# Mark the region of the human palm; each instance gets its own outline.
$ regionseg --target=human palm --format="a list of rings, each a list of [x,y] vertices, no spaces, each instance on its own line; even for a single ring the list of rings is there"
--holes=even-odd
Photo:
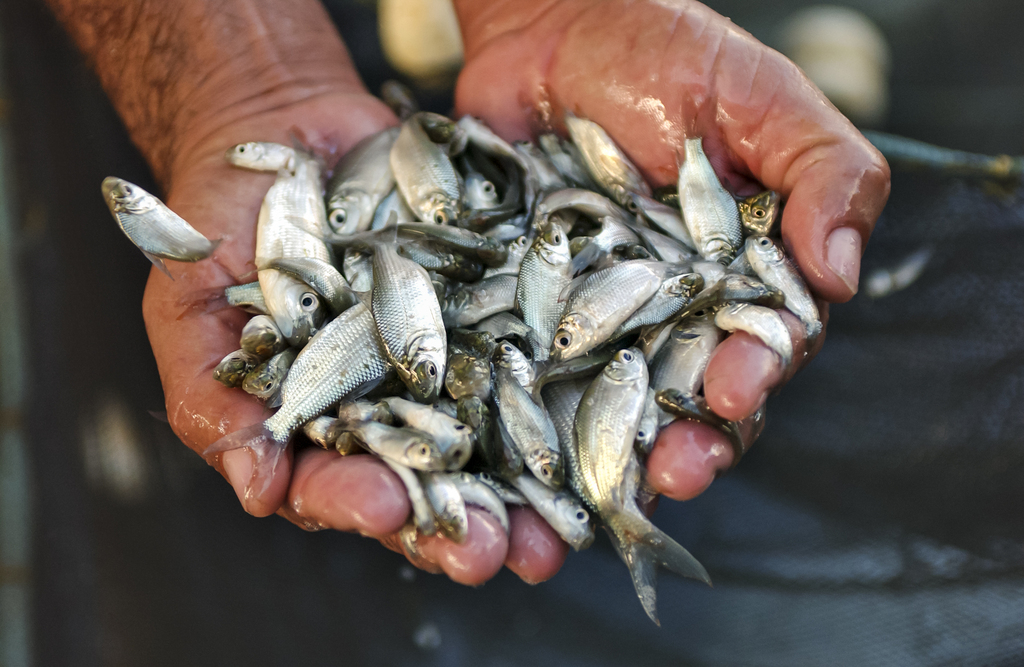
[[[718,173],[738,192],[758,181],[788,197],[782,227],[784,240],[819,297],[833,301],[847,300],[855,289],[860,250],[888,194],[888,170],[879,156],[793,65],[696,2],[679,12],[657,4],[598,3],[564,0],[524,19],[514,11],[501,15],[462,11],[468,62],[456,88],[457,112],[480,116],[507,139],[527,138],[537,129],[558,128],[565,109],[603,125],[657,186],[674,180],[677,150],[686,136],[701,136]],[[223,160],[224,149],[247,140],[290,142],[293,131],[319,151],[342,153],[363,137],[397,121],[380,102],[362,92],[320,96],[243,119],[204,135],[176,157],[171,169],[167,204],[210,238],[224,239],[211,261],[172,266],[175,281],[153,270],[144,297],[144,316],[164,387],[172,429],[199,454],[220,437],[267,418],[268,412],[251,397],[214,382],[211,371],[224,355],[236,349],[246,315],[234,309],[180,318],[190,299],[208,289],[253,280],[256,217],[272,176],[231,169]],[[404,487],[394,474],[374,458],[307,449],[293,455],[290,448],[266,486],[252,483],[254,459],[245,448],[210,458],[229,480],[247,511],[259,517],[277,513],[306,528],[357,531],[398,549],[394,535],[410,513]],[[568,548],[532,510],[513,510],[510,537],[488,513],[471,508],[468,539],[460,546],[439,537],[420,538],[418,565],[443,571],[456,581],[477,585],[490,578],[504,563],[527,581],[538,582],[555,574]],[[781,368],[775,354],[741,332],[719,346],[705,376],[707,402],[723,417],[739,420],[754,412],[768,393],[794,370]],[[649,461],[650,480],[659,491],[677,500],[697,496],[733,458],[721,434],[700,424],[676,423],[665,430]],[[827,235],[838,227],[848,254],[837,276]],[[799,354],[804,347],[801,326],[789,318]]]

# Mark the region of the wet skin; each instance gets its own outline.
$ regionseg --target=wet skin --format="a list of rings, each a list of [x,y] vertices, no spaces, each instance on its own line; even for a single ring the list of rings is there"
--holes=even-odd
[[[704,135],[707,154],[732,191],[750,195],[757,180],[788,199],[782,225],[783,240],[820,300],[838,302],[850,299],[856,287],[860,252],[888,195],[888,170],[881,158],[789,62],[699,3],[679,2],[682,12],[656,4],[566,2],[456,3],[463,22],[468,62],[457,87],[457,112],[479,116],[509,140],[526,138],[549,122],[556,128],[565,108],[602,124],[657,187],[675,179],[675,151],[684,136]],[[270,414],[247,394],[215,383],[210,372],[223,356],[238,347],[238,336],[249,315],[234,309],[178,319],[190,297],[208,288],[252,281],[255,225],[260,203],[274,177],[230,168],[222,158],[225,148],[251,139],[289,143],[292,127],[320,152],[342,154],[364,136],[396,122],[388,110],[364,91],[352,73],[323,86],[299,85],[288,96],[259,108],[233,105],[192,131],[167,169],[167,204],[208,237],[225,239],[210,261],[170,266],[175,280],[151,271],[143,306],[146,323],[164,387],[171,425],[182,440],[198,453],[224,435],[264,419]],[[307,448],[293,455],[290,447],[265,488],[250,488],[253,459],[245,448],[213,457],[209,461],[229,479],[246,511],[259,517],[277,513],[305,528],[356,531],[401,549],[394,534],[408,519],[409,504],[400,480],[383,464],[369,456],[348,456]],[[473,507],[466,542],[460,546],[438,537],[419,539],[421,565],[472,586],[488,580],[504,564],[529,583],[541,582],[556,573],[569,549],[532,509],[512,509],[510,539],[491,516]],[[782,369],[775,355],[747,334],[732,334],[716,351],[705,376],[705,393],[712,409],[731,420],[747,417],[817,349],[804,353],[802,329],[795,317],[786,317],[796,348],[794,368]],[[675,423],[662,432],[648,465],[655,489],[678,501],[696,496],[733,460],[730,447],[720,432],[697,424]]]

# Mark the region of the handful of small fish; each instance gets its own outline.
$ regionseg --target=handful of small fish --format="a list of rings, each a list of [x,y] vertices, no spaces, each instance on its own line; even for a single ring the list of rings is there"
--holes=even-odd
[[[265,422],[224,437],[207,454],[250,446],[260,461],[276,461],[295,433],[343,455],[370,452],[395,471],[407,490],[413,512],[400,540],[414,559],[418,535],[441,534],[459,543],[467,537],[467,503],[486,509],[509,531],[508,505],[530,505],[577,551],[593,543],[595,525],[603,526],[627,567],[645,611],[656,622],[656,566],[710,583],[707,572],[688,551],[652,524],[643,510],[656,494],[644,479],[644,463],[661,428],[678,417],[702,421],[726,433],[739,458],[763,425],[764,409],[743,423],[728,422],[710,411],[701,393],[704,369],[726,332],[744,331],[760,339],[788,365],[794,346],[778,309],[787,308],[803,322],[809,339],[822,330],[815,301],[774,234],[781,200],[773,191],[738,200],[721,185],[697,137],[686,141],[677,186],[653,191],[600,125],[567,114],[568,140],[549,133],[532,142],[507,143],[474,117],[451,119],[398,104],[402,124],[366,138],[342,157],[328,178],[323,163],[303,148],[255,141],[230,148],[225,157],[235,167],[277,173],[259,212],[256,241],[257,282],[225,288],[226,303],[257,313],[242,330],[239,348],[214,369],[214,380],[243,390],[277,411]],[[212,253],[218,242],[208,240],[141,187],[110,177],[102,191],[123,232],[166,273],[163,260],[196,261]]]

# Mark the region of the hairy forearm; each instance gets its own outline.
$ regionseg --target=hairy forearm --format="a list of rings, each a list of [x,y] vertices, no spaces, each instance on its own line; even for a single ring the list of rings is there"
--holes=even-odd
[[[159,180],[166,184],[177,160],[206,136],[236,121],[333,92],[362,89],[342,41],[318,0],[46,0],[97,73],[106,92]]]

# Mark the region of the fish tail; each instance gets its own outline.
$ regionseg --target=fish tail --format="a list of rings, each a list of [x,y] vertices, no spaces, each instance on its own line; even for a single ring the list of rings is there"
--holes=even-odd
[[[698,580],[711,585],[710,577],[704,567],[683,547],[640,515],[619,515],[609,523],[607,529],[613,544],[630,571],[637,594],[644,609],[653,622],[659,625],[656,606],[656,567],[659,565],[681,576]]]
[[[263,422],[258,422],[222,437],[206,448],[201,454],[210,465],[214,465],[217,455],[230,451],[246,448],[250,450],[253,457],[253,473],[247,488],[247,493],[257,497],[264,494],[269,488],[277,471],[281,459],[287,448],[287,442],[276,441]]]

